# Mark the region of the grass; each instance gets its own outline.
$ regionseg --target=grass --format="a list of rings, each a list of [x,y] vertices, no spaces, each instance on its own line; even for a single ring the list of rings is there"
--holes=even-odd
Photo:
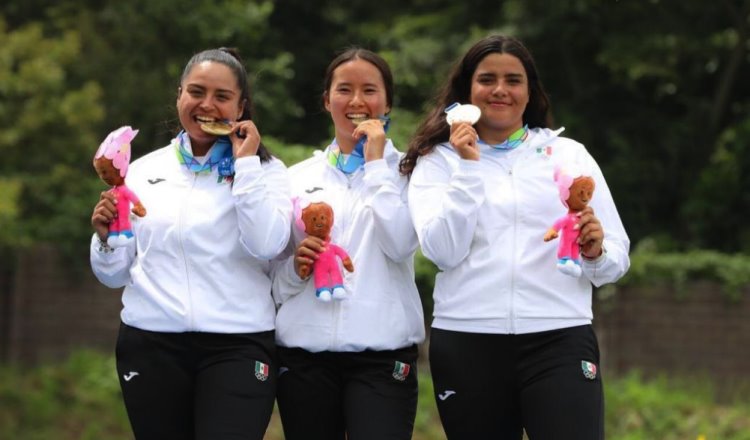
[[[132,437],[121,398],[112,357],[89,351],[79,351],[62,363],[46,365],[27,370],[11,366],[0,366],[0,438],[20,440],[128,440]],[[750,401],[746,394],[739,394],[733,399],[724,399],[725,403],[716,403],[715,390],[708,379],[666,378],[645,379],[637,372],[617,378],[607,377],[605,384],[607,439],[615,440],[750,440]],[[445,440],[436,409],[429,373],[421,372],[418,409],[413,440]],[[284,440],[278,414],[275,410],[265,440]]]

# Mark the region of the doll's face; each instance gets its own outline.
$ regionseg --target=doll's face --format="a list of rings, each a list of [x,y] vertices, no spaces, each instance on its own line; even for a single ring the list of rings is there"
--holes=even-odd
[[[124,178],[120,176],[120,171],[114,167],[112,160],[104,157],[101,157],[94,160],[94,167],[101,180],[111,186],[115,186],[120,185],[124,182]]]
[[[580,177],[575,179],[570,188],[570,195],[567,201],[570,211],[581,211],[587,206],[593,195],[595,185],[593,179],[590,177]]]
[[[333,223],[333,212],[330,206],[324,203],[311,203],[309,206],[302,210],[302,219],[305,225],[305,232],[309,235],[317,237],[325,240],[329,236]]]

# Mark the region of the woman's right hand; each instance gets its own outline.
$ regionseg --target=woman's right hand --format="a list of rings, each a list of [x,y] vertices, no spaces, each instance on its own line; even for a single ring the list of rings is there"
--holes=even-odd
[[[101,241],[106,241],[108,236],[110,222],[115,218],[117,212],[116,207],[116,198],[109,191],[105,191],[100,194],[100,199],[94,208],[91,220],[91,224]]]
[[[478,145],[478,135],[474,127],[469,122],[456,122],[450,126],[450,136],[449,141],[453,147],[462,159],[471,160],[479,160],[480,156]]]
[[[325,250],[325,242],[320,238],[312,236],[308,236],[300,242],[296,251],[294,261],[295,271],[301,279],[305,279],[312,273],[312,265],[318,257],[318,254]]]

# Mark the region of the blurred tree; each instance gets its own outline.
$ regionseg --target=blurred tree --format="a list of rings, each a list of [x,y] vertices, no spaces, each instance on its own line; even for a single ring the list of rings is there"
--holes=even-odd
[[[695,204],[692,200],[709,194],[697,190],[697,175],[715,173],[710,159],[721,145],[720,134],[744,121],[750,105],[750,85],[740,79],[750,77],[750,0],[722,0],[711,5],[699,2],[566,0],[553,3],[537,0],[506,2],[506,10],[521,36],[535,54],[544,81],[551,96],[557,122],[567,128],[565,135],[582,141],[602,165],[628,231],[635,241],[647,236],[668,237],[667,241],[681,249],[702,246],[734,252],[741,248],[739,241],[718,242],[703,235],[718,226],[707,210],[719,210],[727,215],[736,215],[738,206],[721,208],[711,196]],[[749,132],[735,131],[737,144],[750,142]],[[703,214],[697,215],[697,206],[704,206]]]
[[[39,189],[47,179],[62,179],[66,172],[52,167],[55,163],[76,171],[80,157],[88,168],[88,156],[104,133],[126,123],[143,130],[133,145],[136,156],[166,143],[176,128],[174,101],[182,66],[193,53],[208,47],[237,46],[253,78],[256,119],[263,134],[273,139],[273,148],[284,149],[286,144],[302,144],[319,148],[331,139],[330,120],[321,105],[323,70],[337,52],[353,44],[378,51],[390,62],[397,85],[391,135],[402,149],[454,60],[483,35],[496,32],[519,36],[533,52],[551,98],[557,124],[566,127],[565,135],[582,141],[602,165],[626,226],[635,243],[646,236],[676,248],[707,247],[728,251],[748,250],[750,242],[740,214],[747,205],[747,170],[750,130],[746,129],[750,103],[750,85],[742,79],[750,76],[750,0],[721,0],[710,5],[699,2],[590,0],[476,0],[468,6],[447,0],[379,1],[353,0],[343,3],[333,0],[197,0],[188,7],[176,0],[116,2],[112,0],[73,0],[65,2],[9,0],[0,5],[0,16],[5,17],[1,55],[34,61],[21,71],[19,62],[2,63],[0,71],[30,80],[8,81],[0,76],[0,146],[5,153],[0,184],[0,222],[9,223],[22,216],[33,226],[35,215],[43,219],[54,212],[13,210],[19,198],[43,205],[42,195],[27,196],[19,175],[33,176]],[[73,49],[19,49],[5,43],[13,34]],[[23,157],[28,145],[38,145],[50,131],[63,134],[48,154]],[[69,120],[85,121],[86,127],[78,126],[72,134]],[[17,239],[25,234],[2,233],[5,240]],[[95,198],[95,191],[79,206],[81,210]],[[67,139],[76,139],[76,147],[69,148]],[[98,106],[85,105],[92,98]],[[88,219],[79,227],[88,229]]]
[[[289,52],[269,48],[265,37],[267,33],[267,19],[273,8],[273,1],[224,0],[220,1],[205,0],[193,2],[186,8],[184,2],[173,0],[152,1],[140,0],[125,2],[107,0],[97,8],[89,7],[82,2],[63,3],[48,9],[49,26],[59,30],[79,28],[83,41],[82,61],[77,72],[84,78],[95,78],[103,88],[107,112],[100,131],[104,133],[126,123],[142,130],[133,146],[135,157],[167,143],[178,129],[175,106],[180,77],[185,64],[192,55],[204,49],[226,46],[238,48],[251,77],[256,118],[263,132],[282,128],[288,116],[299,112],[296,100],[289,98],[283,85],[293,75],[288,66],[292,58]]]
[[[12,31],[8,30],[5,21],[0,17],[0,94],[0,171],[0,182],[0,247],[19,247],[34,240],[44,240],[71,245],[75,240],[82,241],[82,225],[88,224],[89,209],[81,211],[78,203],[71,200],[90,195],[90,189],[96,180],[91,169],[92,148],[99,144],[92,126],[102,119],[101,90],[94,81],[78,81],[70,75],[71,68],[79,59],[81,42],[79,33],[71,29],[55,36],[44,35],[43,26],[37,23],[29,23]]]
[[[683,210],[689,232],[694,239],[692,243],[695,247],[750,254],[750,224],[745,216],[750,212],[750,131],[750,116],[743,121],[726,129],[719,137],[718,144],[707,164],[691,185],[693,190]]]

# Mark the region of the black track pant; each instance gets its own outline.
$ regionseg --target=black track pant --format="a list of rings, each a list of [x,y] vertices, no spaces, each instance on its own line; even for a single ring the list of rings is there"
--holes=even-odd
[[[274,331],[250,334],[168,333],[146,331],[121,324],[116,351],[118,375],[129,419],[137,440],[229,440],[262,439],[272,414],[275,394],[276,378]]]
[[[279,347],[280,369],[278,392],[278,403],[286,440],[411,440],[416,411],[418,391],[416,364],[418,354],[416,345],[408,348],[390,351],[336,352],[311,353],[301,349]]]
[[[521,440],[524,428],[530,440],[600,440],[604,438],[603,417],[604,407],[598,345],[593,329],[589,325],[529,334],[511,335],[467,333],[432,329],[430,341],[430,364],[439,414],[449,440]]]

